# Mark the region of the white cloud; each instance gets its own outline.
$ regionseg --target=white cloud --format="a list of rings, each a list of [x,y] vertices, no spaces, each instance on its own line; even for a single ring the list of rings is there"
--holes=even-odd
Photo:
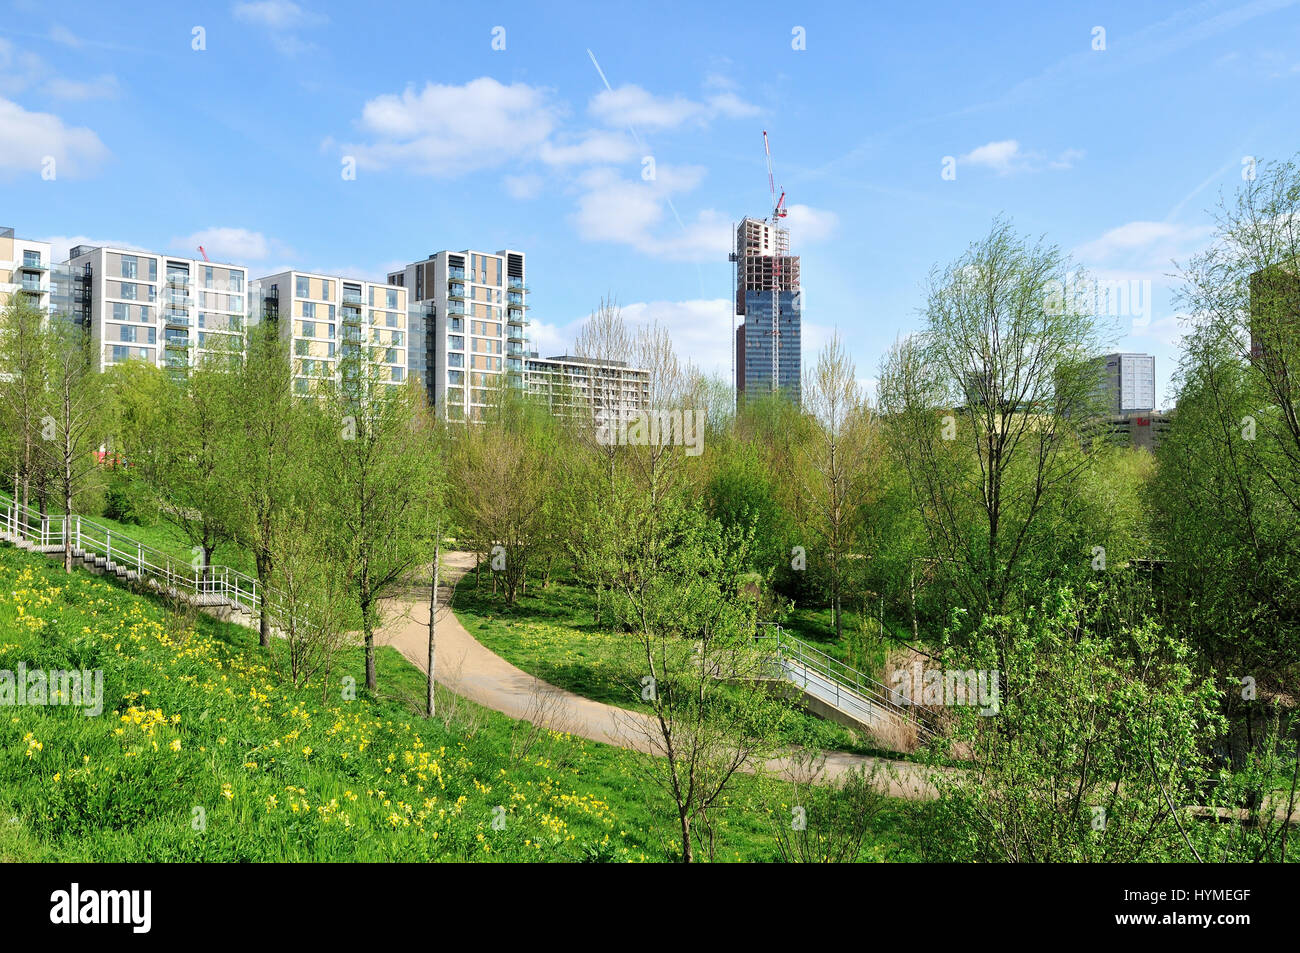
[[[786,224],[790,231],[792,241],[801,245],[823,241],[831,237],[838,227],[838,216],[832,211],[819,209],[800,204],[789,206]]]
[[[533,174],[524,174],[522,175],[508,175],[504,177],[503,184],[508,194],[518,200],[532,200],[541,194],[544,182],[540,176]]]
[[[291,0],[253,0],[237,3],[231,8],[234,18],[266,29],[268,38],[277,51],[288,58],[317,48],[315,44],[298,36],[298,31],[319,26],[329,21],[328,17],[308,10]]]
[[[457,86],[428,83],[420,92],[409,86],[401,95],[384,94],[366,102],[358,126],[373,137],[371,142],[335,144],[330,138],[323,144],[355,157],[362,168],[379,169],[400,166],[431,175],[452,176],[486,167],[498,166],[510,159],[533,155],[546,142],[557,124],[557,111],[543,89],[518,82],[507,86],[488,76]]]
[[[733,317],[728,298],[673,301],[638,302],[621,306],[623,316],[634,334],[641,328],[657,323],[668,331],[679,359],[683,362],[689,360],[705,374],[717,374],[725,380],[731,377],[731,332]],[[562,324],[551,324],[539,321],[530,323],[529,332],[530,344],[543,357],[572,353],[577,336],[588,315],[584,315]]]
[[[984,144],[959,157],[958,161],[967,165],[987,167],[1002,176],[1020,172],[1037,171],[1045,167],[1060,171],[1068,170],[1086,154],[1080,149],[1066,148],[1054,158],[1048,158],[1043,152],[1023,150],[1018,140],[1009,139],[994,141]]]
[[[86,127],[68,127],[57,115],[29,111],[9,100],[0,98],[0,173],[7,170],[39,174],[48,156],[55,160],[55,176],[79,177],[87,174],[110,154],[96,133]]]
[[[608,167],[589,170],[578,178],[582,190],[572,220],[581,238],[588,241],[607,241],[628,245],[646,254],[679,261],[704,261],[724,259],[730,248],[730,220],[711,208],[698,212],[693,220],[678,222],[670,204],[672,194],[694,190],[703,179],[704,169],[696,166],[675,166],[660,164],[653,180],[627,179]]]
[[[19,49],[10,41],[0,36],[0,95],[11,95],[25,91],[34,85],[48,73],[48,69],[39,56],[28,51]]]
[[[1109,230],[1099,237],[1076,247],[1072,254],[1080,263],[1101,277],[1164,281],[1172,270],[1174,260],[1184,261],[1209,243],[1214,233],[1214,226],[1210,224],[1184,225],[1151,221],[1133,221]]]
[[[291,249],[259,232],[237,227],[209,227],[185,237],[172,238],[171,247],[178,249],[188,257],[201,257],[197,250],[201,245],[211,260],[242,264],[252,262],[263,262],[272,257],[292,257]]]
[[[324,16],[307,10],[291,0],[251,0],[251,2],[239,2],[234,5],[232,11],[235,18],[272,29],[293,29],[320,25],[328,19]]]
[[[48,81],[43,88],[48,95],[62,100],[83,101],[98,99],[115,99],[119,93],[119,82],[114,74],[104,74],[94,79],[85,82],[56,77]]]
[[[56,24],[50,29],[49,38],[57,43],[74,48],[80,48],[83,44],[82,40],[75,35],[67,28],[61,25]]]
[[[611,126],[630,126],[650,130],[675,128],[687,122],[703,124],[716,117],[739,118],[756,115],[759,111],[757,107],[744,101],[731,90],[715,92],[701,102],[681,96],[657,96],[637,85],[627,84],[614,89],[602,90],[589,101],[588,111],[593,117]]]
[[[538,154],[542,161],[551,165],[569,165],[628,161],[636,155],[635,144],[629,136],[620,132],[591,131],[584,134],[579,140],[567,143],[543,142],[540,146]]]
[[[133,250],[145,250],[143,247],[130,242],[112,239],[99,239],[84,235],[70,236],[53,235],[41,237],[36,240],[51,244],[51,261],[61,262],[67,260],[70,249],[79,245],[90,247],[112,247]]]

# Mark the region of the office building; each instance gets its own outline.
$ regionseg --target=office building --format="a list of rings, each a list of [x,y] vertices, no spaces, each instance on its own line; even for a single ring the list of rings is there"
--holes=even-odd
[[[417,358],[430,403],[445,420],[477,420],[491,401],[494,389],[503,385],[523,386],[527,344],[527,292],[524,253],[511,250],[492,252],[443,250],[387,276],[390,283],[408,290],[411,321],[422,322],[423,349]]]
[[[210,350],[241,349],[247,313],[247,269],[242,266],[120,248],[77,246],[70,250],[67,264],[76,321],[89,330],[99,370],[136,358],[182,375]]]
[[[340,358],[364,348],[384,381],[399,386],[406,378],[408,344],[406,333],[408,322],[407,290],[390,284],[291,270],[259,278],[253,284],[252,296],[260,305],[263,319],[277,323],[282,338],[289,342],[294,366],[294,393],[301,395],[311,394],[315,382],[338,379]]]
[[[1112,353],[1099,359],[1100,371],[1099,395],[1104,399],[1104,413],[1114,416],[1153,411],[1156,406],[1155,377],[1155,359],[1153,355],[1133,353]]]
[[[801,317],[800,266],[798,256],[789,255],[789,232],[772,222],[746,218],[736,228],[734,250],[730,257],[736,266],[736,314],[744,319],[736,330],[735,347],[736,385],[738,400],[745,394],[783,393],[798,404],[800,400],[801,374]]]
[[[524,358],[524,387],[529,394],[545,400],[553,413],[561,417],[575,418],[589,414],[596,426],[613,427],[649,409],[649,370],[630,367],[626,362],[567,355],[545,358],[529,355]]]

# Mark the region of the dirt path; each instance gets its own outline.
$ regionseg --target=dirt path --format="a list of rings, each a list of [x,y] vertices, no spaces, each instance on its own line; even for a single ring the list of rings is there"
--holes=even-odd
[[[509,716],[606,744],[646,752],[660,752],[657,726],[651,716],[588,699],[543,681],[504,660],[477,641],[446,606],[455,585],[473,567],[473,554],[457,552],[445,555],[440,589],[435,668],[437,681],[454,693]],[[390,602],[384,608],[386,623],[377,635],[377,643],[395,648],[422,672],[427,672],[429,607],[426,593]],[[891,761],[839,752],[827,752],[817,780],[834,781],[852,768],[881,764],[889,776],[881,776],[881,786],[892,796],[914,799],[932,799],[936,792],[925,779],[926,769],[910,762]],[[788,757],[769,760],[767,768],[788,778],[800,770]]]

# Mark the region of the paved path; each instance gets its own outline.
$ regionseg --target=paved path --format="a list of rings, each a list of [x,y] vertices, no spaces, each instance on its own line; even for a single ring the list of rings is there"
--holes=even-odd
[[[474,554],[457,552],[444,555],[437,630],[436,680],[457,694],[511,717],[606,744],[647,752],[660,752],[657,724],[651,716],[588,699],[543,681],[505,661],[476,640],[446,606],[454,586],[473,566]],[[426,588],[424,594],[395,600],[383,607],[387,621],[377,636],[377,642],[397,649],[423,672],[427,672],[429,607]],[[833,782],[852,768],[882,765],[890,776],[880,778],[881,787],[893,796],[914,799],[932,799],[936,792],[925,779],[926,768],[909,762],[891,761],[839,752],[828,752],[815,780]],[[767,768],[787,778],[805,772],[789,757],[769,760]]]

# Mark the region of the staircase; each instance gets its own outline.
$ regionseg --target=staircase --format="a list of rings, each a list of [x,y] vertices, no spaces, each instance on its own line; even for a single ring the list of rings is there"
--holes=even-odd
[[[934,729],[924,722],[916,709],[901,704],[901,696],[886,686],[829,655],[812,645],[785,632],[778,626],[774,626],[775,634],[757,637],[760,645],[768,651],[772,673],[792,684],[801,692],[805,705],[816,714],[855,728],[864,729],[880,742],[899,750],[910,751],[934,736]]]
[[[255,579],[226,566],[215,565],[203,566],[185,562],[98,523],[78,515],[42,514],[0,492],[0,540],[27,551],[61,556],[69,540],[74,563],[175,598],[181,598],[199,607],[229,611],[235,621],[253,620],[260,616],[264,595]],[[274,617],[274,593],[267,607]]]

